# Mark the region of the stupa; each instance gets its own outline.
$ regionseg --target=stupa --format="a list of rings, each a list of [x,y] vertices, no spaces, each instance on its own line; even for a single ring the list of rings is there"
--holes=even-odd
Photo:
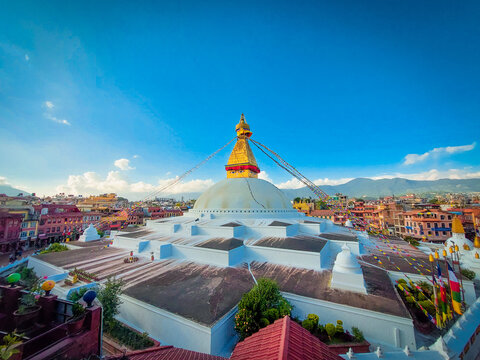
[[[460,219],[456,215],[452,221],[452,237],[446,240],[445,245],[448,249],[451,246],[458,246],[460,252],[464,254],[472,250],[474,246],[473,242],[466,238],[464,229]]]
[[[100,235],[98,234],[97,230],[93,224],[90,224],[84,231],[84,233],[79,237],[79,241],[84,242],[94,241],[100,239]]]
[[[463,269],[468,269],[474,271],[477,277],[480,277],[480,241],[476,235],[474,242],[466,238],[464,229],[460,219],[456,215],[452,221],[452,237],[446,240],[445,245],[445,249],[449,254],[449,247],[458,247],[459,260]]]
[[[331,288],[357,292],[366,294],[367,292],[363,275],[362,269],[356,258],[351,252],[350,248],[349,248],[346,243],[342,247],[342,251],[337,256],[333,268],[332,273]]]

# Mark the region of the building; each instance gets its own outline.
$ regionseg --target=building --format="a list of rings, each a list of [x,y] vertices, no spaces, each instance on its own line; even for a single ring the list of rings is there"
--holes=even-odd
[[[437,209],[425,209],[423,210],[412,210],[403,213],[403,219],[405,231],[402,235],[412,237],[416,239],[434,242],[443,242],[452,236],[451,228],[453,216],[453,214]]]
[[[98,196],[90,196],[77,202],[77,206],[81,211],[88,212],[93,212],[110,213],[116,206],[118,199],[116,193],[111,193],[107,194],[103,194]]]
[[[153,220],[157,219],[170,217],[175,216],[182,216],[183,214],[182,210],[178,209],[167,208],[156,206],[153,206],[146,208],[144,212],[147,218],[149,216],[149,220]]]
[[[10,213],[5,209],[0,209],[0,253],[6,253],[14,251],[20,248],[20,241],[21,225],[24,217],[20,214],[14,214]]]
[[[310,313],[318,314],[322,324],[342,320],[344,329],[360,328],[369,342],[375,346],[383,345],[399,350],[406,348],[417,349],[413,319],[393,286],[394,281],[405,274],[410,278],[425,279],[402,253],[407,250],[422,267],[429,266],[428,256],[401,240],[390,239],[389,246],[396,246],[392,251],[379,239],[333,223],[327,219],[308,217],[294,209],[282,191],[269,182],[258,178],[259,168],[248,141],[252,133],[243,116],[236,128],[238,139],[226,166],[226,178],[209,187],[197,200],[193,208],[182,216],[148,221],[144,228],[113,231],[109,241],[74,242],[69,244],[71,250],[60,253],[41,254],[30,258],[29,265],[40,275],[68,276],[68,270],[75,266],[80,270],[93,269],[100,285],[112,275],[121,277],[126,284],[117,318],[133,327],[147,332],[159,342],[197,352],[218,356],[228,357],[235,346],[236,334],[234,328],[236,307],[243,294],[251,289],[260,277],[276,281],[283,296],[294,306],[292,316],[303,319]],[[475,302],[475,293],[472,281],[464,281],[465,302],[469,305]],[[58,294],[67,291],[59,279]],[[138,259],[130,263],[129,257]]]
[[[42,246],[49,243],[57,241],[63,241],[67,238],[77,238],[88,225],[91,221],[90,217],[100,218],[100,215],[86,215],[82,212],[74,205],[45,204],[34,206],[35,212],[40,218],[38,228],[38,239],[37,246]]]

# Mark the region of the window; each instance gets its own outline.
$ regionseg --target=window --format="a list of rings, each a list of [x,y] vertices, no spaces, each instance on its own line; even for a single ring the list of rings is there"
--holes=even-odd
[[[60,232],[60,227],[57,227],[57,232]]]
[[[24,222],[21,224],[21,228],[25,228],[29,226],[26,226],[29,224]]]
[[[24,231],[22,232],[21,233],[21,237],[26,237],[27,235],[28,234]]]
[[[445,216],[443,215],[441,215],[440,218],[442,220],[444,220]]]
[[[446,235],[446,231],[441,232],[444,234],[442,235]]]
[[[445,228],[445,223],[442,223],[442,228]]]
[[[430,228],[431,226],[431,224],[429,223],[427,223],[427,228]]]
[[[36,231],[29,231],[29,235],[28,233],[29,236],[34,236],[35,232]]]
[[[448,215],[448,220],[451,220],[451,215]]]
[[[435,231],[435,236],[439,236],[439,235],[438,231]]]

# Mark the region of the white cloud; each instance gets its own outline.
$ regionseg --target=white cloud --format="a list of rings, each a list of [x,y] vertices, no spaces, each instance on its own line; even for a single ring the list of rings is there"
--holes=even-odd
[[[313,183],[318,186],[325,185],[338,185],[343,184],[353,179],[354,178],[348,178],[332,179],[326,178],[320,179],[322,178],[314,180],[313,179]],[[295,178],[293,178],[285,182],[278,184],[276,184],[277,187],[281,189],[296,189],[301,188],[306,186],[304,183],[299,180]]]
[[[480,171],[471,171],[467,169],[454,169],[442,170],[432,169],[424,172],[407,174],[403,173],[398,173],[375,176],[370,178],[374,180],[383,179],[401,178],[405,178],[411,180],[428,180],[451,179],[465,179],[480,178]]]
[[[50,101],[45,101],[45,106],[50,109],[54,108],[54,104]]]
[[[439,156],[470,151],[474,149],[476,145],[475,142],[469,145],[451,146],[435,148],[422,154],[407,154],[404,159],[404,165],[409,165],[417,163],[425,160],[430,157],[435,156]]]
[[[8,185],[8,183],[6,178],[2,176],[0,176],[0,185]]]
[[[122,170],[131,170],[135,168],[133,167],[131,167],[130,164],[130,160],[123,158],[114,161],[114,165],[118,168]]]
[[[121,170],[109,171],[105,179],[95,172],[86,172],[80,175],[69,175],[66,185],[61,185],[56,188],[56,192],[64,192],[70,194],[81,194],[85,195],[112,192],[126,196],[141,197],[138,195],[145,195],[162,189],[167,185],[173,183],[177,178],[164,179],[159,180],[157,184],[151,184],[143,182],[130,182]],[[196,192],[202,192],[214,184],[213,179],[195,179],[188,181],[180,182],[164,190],[161,194],[172,194]]]
[[[46,118],[57,123],[70,126],[71,124],[68,120],[64,119],[60,119],[52,115],[48,114],[44,114],[45,118]]]
[[[136,154],[132,156],[134,157],[133,158],[135,159],[140,157],[140,156]]]
[[[261,179],[271,182],[273,182],[272,180],[267,173],[267,172],[262,170],[258,175],[258,178]]]
[[[27,62],[31,59],[30,58],[28,54],[25,54],[25,59]]]

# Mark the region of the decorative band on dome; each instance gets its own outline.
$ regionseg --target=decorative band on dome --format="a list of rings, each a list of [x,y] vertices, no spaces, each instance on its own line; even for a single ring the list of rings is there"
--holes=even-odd
[[[238,165],[236,166],[225,166],[225,169],[228,171],[233,170],[237,171],[238,170],[250,170],[256,173],[260,173],[260,169],[256,166],[250,165]]]

